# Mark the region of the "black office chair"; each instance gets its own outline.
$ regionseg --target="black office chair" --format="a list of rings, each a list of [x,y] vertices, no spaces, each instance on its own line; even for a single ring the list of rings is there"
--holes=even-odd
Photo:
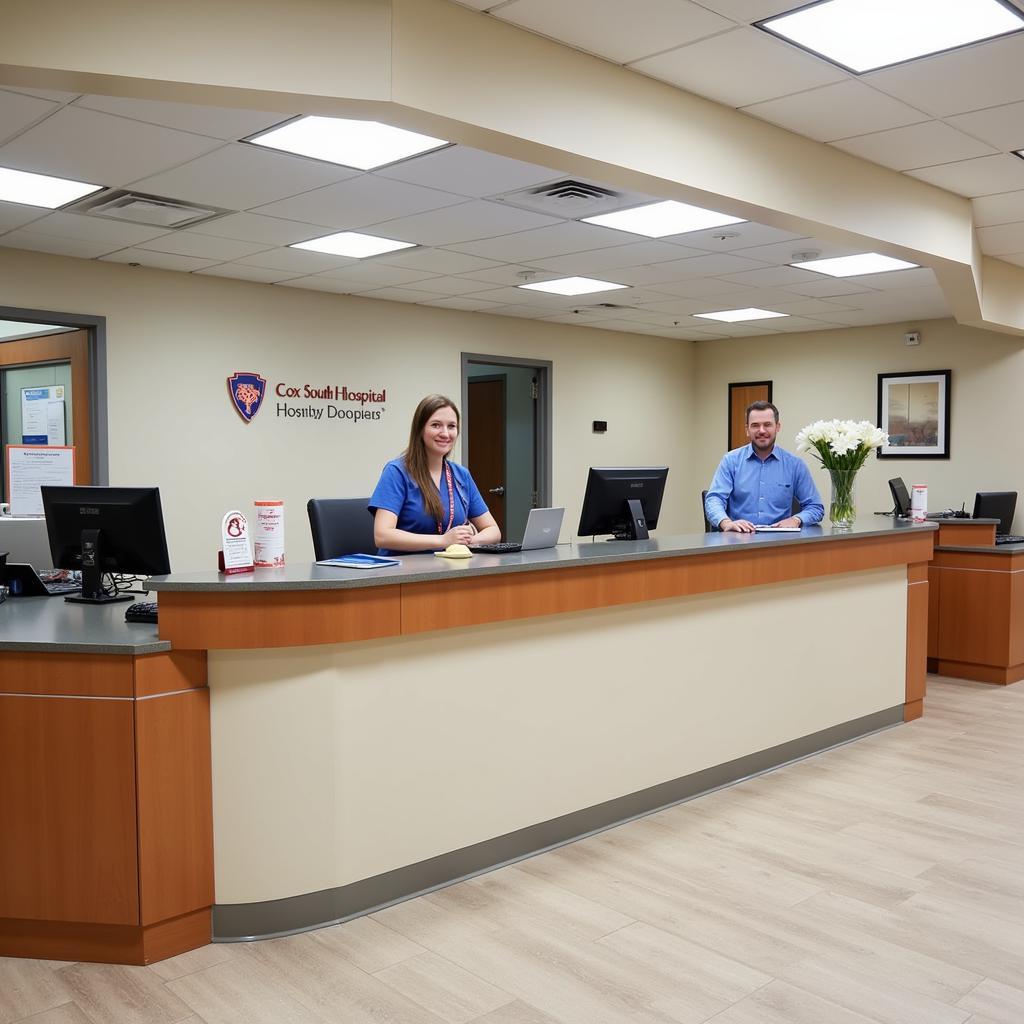
[[[705,533],[716,532],[716,531],[706,516],[705,507],[705,503],[708,492],[707,490],[701,490],[701,501],[702,513],[704,517]]]
[[[367,508],[368,498],[313,498],[306,502],[313,543],[315,559],[320,560],[355,553],[374,553],[377,549],[373,534],[373,518]]]

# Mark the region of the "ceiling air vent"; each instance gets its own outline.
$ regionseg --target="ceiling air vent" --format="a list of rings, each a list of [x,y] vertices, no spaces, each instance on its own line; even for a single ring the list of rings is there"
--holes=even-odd
[[[232,212],[214,207],[192,205],[167,198],[126,191],[114,191],[90,198],[69,208],[75,212],[84,215],[169,229],[187,227]]]
[[[614,190],[579,179],[559,179],[552,182],[512,191],[491,198],[529,211],[567,218],[576,219],[639,204],[648,201],[648,197]]]

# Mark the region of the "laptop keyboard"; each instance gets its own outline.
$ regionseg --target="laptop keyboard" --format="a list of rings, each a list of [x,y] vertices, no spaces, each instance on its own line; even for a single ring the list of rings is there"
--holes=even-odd
[[[469,550],[473,553],[483,553],[500,554],[521,552],[522,548],[522,544],[513,542],[498,542],[500,543],[488,544],[469,545]]]

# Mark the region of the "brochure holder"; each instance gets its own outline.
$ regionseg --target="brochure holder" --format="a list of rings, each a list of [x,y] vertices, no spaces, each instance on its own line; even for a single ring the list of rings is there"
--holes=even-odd
[[[249,536],[247,519],[239,510],[227,512],[223,517],[221,529],[222,546],[218,553],[218,571],[226,575],[251,572],[255,571],[252,548]]]

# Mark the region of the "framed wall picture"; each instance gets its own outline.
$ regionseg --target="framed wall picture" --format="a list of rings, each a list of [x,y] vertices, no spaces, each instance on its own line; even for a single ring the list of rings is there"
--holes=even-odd
[[[889,435],[889,444],[878,449],[878,458],[925,458],[946,459],[950,458],[950,370],[939,371],[888,373],[878,375],[878,426]]]

